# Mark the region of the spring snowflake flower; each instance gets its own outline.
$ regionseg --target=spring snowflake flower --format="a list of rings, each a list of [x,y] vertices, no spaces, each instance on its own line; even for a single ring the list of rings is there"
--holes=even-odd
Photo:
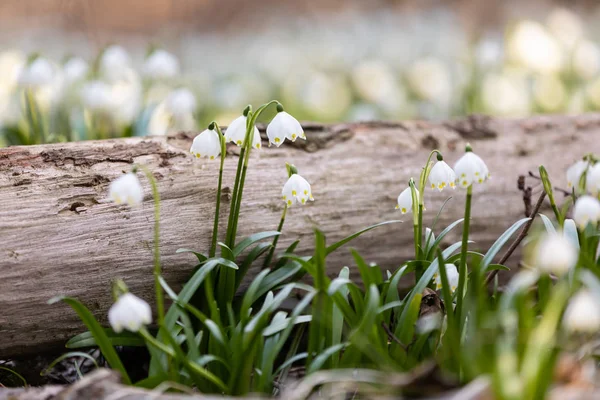
[[[595,225],[600,219],[600,202],[594,197],[587,195],[579,197],[575,204],[573,212],[573,218],[575,222],[580,229],[584,229],[589,224]]]
[[[140,182],[135,174],[130,172],[118,178],[110,184],[109,193],[110,198],[117,204],[121,204],[126,203],[132,206],[140,205],[143,201],[144,194],[143,193],[143,189]]]
[[[447,186],[448,186],[454,189],[455,187],[456,175],[454,171],[447,163],[442,160],[440,160],[433,166],[430,172],[429,176],[429,180],[432,189],[437,188],[440,192]]]
[[[151,53],[147,58],[143,66],[143,72],[144,76],[150,79],[169,79],[177,76],[180,71],[180,67],[179,60],[172,54],[167,51],[159,49]]]
[[[109,322],[112,328],[116,333],[120,333],[125,329],[134,332],[138,331],[145,325],[152,323],[152,314],[151,309],[148,303],[142,299],[130,293],[125,293],[113,304],[109,310],[108,315]]]
[[[586,189],[592,194],[596,196],[600,193],[600,162],[599,162],[589,168],[587,172],[586,181]]]
[[[221,145],[219,135],[219,133],[214,130],[206,129],[194,138],[190,151],[194,155],[198,158],[203,157],[207,157],[213,160],[221,154]]]
[[[455,291],[458,285],[459,279],[459,274],[457,269],[454,264],[445,264],[446,273],[449,285],[450,285],[451,293]],[[442,287],[442,283],[441,276],[438,271],[433,276],[436,286],[436,290],[440,290]]]
[[[566,330],[570,332],[595,333],[600,329],[600,304],[597,298],[592,294],[585,290],[581,290],[571,299],[566,309],[563,319],[563,324]]]
[[[196,110],[197,106],[196,98],[190,90],[185,88],[180,88],[170,92],[165,101],[165,106],[168,112],[176,118],[178,119],[182,119],[189,115],[193,115]]]
[[[567,184],[569,189],[578,187],[581,176],[584,174],[588,167],[588,163],[586,161],[580,160],[574,164],[567,169],[566,174],[567,180]]]
[[[89,70],[89,66],[87,62],[81,58],[77,57],[72,57],[64,64],[63,68],[65,80],[69,83],[77,82],[83,80],[86,76]]]
[[[232,142],[240,146],[242,145],[245,138],[246,132],[246,125],[247,117],[243,115],[233,120],[227,128],[224,135],[227,142]],[[255,125],[252,143],[252,147],[256,149],[261,149],[261,140],[260,133],[257,127]]]
[[[314,201],[310,185],[304,178],[297,174],[292,174],[287,181],[284,186],[282,190],[282,199],[286,202],[287,206],[291,206],[297,203],[302,204],[306,204],[307,200]]]
[[[112,108],[113,102],[111,94],[111,87],[107,84],[101,81],[91,81],[84,85],[81,90],[81,98],[83,103],[86,108],[93,112],[109,112]]]
[[[270,144],[273,144],[278,147],[283,143],[286,138],[293,142],[298,138],[306,139],[306,137],[302,127],[298,121],[288,113],[284,111],[282,107],[278,105],[277,110],[278,112],[267,127],[267,134]]]
[[[396,208],[400,210],[402,214],[405,214],[412,211],[412,197],[411,190],[410,186],[401,192],[397,199],[397,203]],[[419,199],[419,191],[415,187],[417,202]]]
[[[457,179],[458,184],[464,188],[468,187],[474,183],[482,183],[489,179],[490,175],[488,168],[482,159],[474,153],[472,151],[470,145],[467,145],[466,152],[456,163],[454,169]]]
[[[55,77],[56,72],[54,67],[48,59],[41,57],[39,57],[34,60],[22,70],[19,76],[19,84],[24,87],[33,87],[35,88],[50,84]]]
[[[99,61],[99,69],[101,76],[111,83],[114,83],[119,80],[124,78],[131,65],[131,60],[127,50],[120,46],[116,45],[112,45],[104,49]]]
[[[578,259],[578,250],[569,239],[565,238],[564,235],[556,233],[545,234],[538,244],[535,251],[535,262],[536,266],[541,272],[552,273],[558,276],[563,275],[576,266]]]

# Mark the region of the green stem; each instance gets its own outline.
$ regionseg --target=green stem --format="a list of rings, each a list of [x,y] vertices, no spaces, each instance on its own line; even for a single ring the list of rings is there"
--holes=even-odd
[[[164,301],[162,288],[159,281],[159,278],[161,274],[161,266],[159,248],[160,230],[159,232],[160,224],[160,197],[155,179],[151,172],[145,166],[140,166],[150,183],[154,200],[154,269],[155,293],[157,305],[158,321],[158,325],[163,325],[165,312],[164,309]]]
[[[273,238],[272,246],[268,255],[265,260],[264,265],[263,263],[264,268],[268,268],[270,264],[275,250],[277,245],[278,241],[280,235],[278,235]],[[284,223],[288,207],[287,202],[284,207],[277,231],[281,233]]]
[[[221,147],[221,153],[219,175],[218,180],[217,193],[215,214],[214,221],[213,229],[213,233],[209,255],[210,258],[214,257],[216,252],[216,248],[218,235],[219,224],[220,208],[222,188],[222,181],[224,165],[226,154],[226,145],[224,137],[219,126],[215,123],[216,130],[219,136]]]
[[[167,355],[171,357],[175,357],[175,352],[173,349],[159,341],[150,334],[145,328],[140,328],[139,333],[145,340],[148,343],[167,354]],[[165,333],[168,334],[170,333]]]
[[[472,184],[467,188],[467,192],[463,228],[462,242],[461,249],[461,255],[459,267],[459,281],[457,289],[457,296],[456,319],[460,325],[462,325],[463,309],[462,310],[464,294],[464,289],[467,277],[467,259],[468,243],[470,222],[472,191]]]

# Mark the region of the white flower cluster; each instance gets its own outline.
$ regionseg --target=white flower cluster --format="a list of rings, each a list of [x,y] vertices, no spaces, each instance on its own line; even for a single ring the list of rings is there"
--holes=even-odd
[[[572,165],[567,169],[566,174],[568,188],[578,194],[582,194],[577,200],[573,212],[573,218],[575,222],[580,229],[584,229],[588,225],[596,226],[600,218],[600,202],[598,198],[600,195],[600,162],[593,163],[586,160],[579,160]],[[589,194],[583,194],[586,190]]]

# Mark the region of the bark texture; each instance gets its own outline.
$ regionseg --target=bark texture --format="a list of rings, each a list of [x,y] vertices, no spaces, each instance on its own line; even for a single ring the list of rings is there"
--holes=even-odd
[[[110,303],[110,282],[122,277],[134,293],[152,302],[152,245],[153,207],[148,182],[140,175],[146,194],[144,205],[136,209],[112,204],[107,197],[108,183],[137,163],[147,165],[157,179],[162,202],[160,250],[166,280],[178,289],[196,265],[194,256],[175,253],[181,246],[205,251],[209,248],[219,163],[194,159],[188,152],[194,133],[181,133],[171,137],[133,138],[0,149],[0,346],[0,356],[30,352],[60,344],[84,329],[74,313],[64,304],[47,305],[46,301],[59,293],[79,298],[104,321]],[[285,162],[292,162],[312,185],[315,203],[289,209],[279,249],[300,238],[299,253],[308,254],[313,244],[312,227],[323,229],[330,243],[374,223],[400,218],[406,222],[384,226],[368,233],[351,243],[367,259],[386,269],[395,269],[401,262],[413,256],[411,217],[402,217],[394,208],[397,195],[404,189],[410,177],[417,177],[431,149],[440,148],[450,166],[462,155],[467,140],[488,164],[493,179],[475,188],[472,217],[473,248],[486,249],[504,230],[525,213],[521,194],[516,185],[517,177],[545,163],[556,186],[564,185],[564,169],[582,154],[600,150],[600,115],[594,114],[572,117],[558,116],[513,120],[474,117],[442,123],[422,122],[341,124],[328,126],[305,124],[308,140],[275,147],[254,151],[245,187],[238,238],[260,231],[276,229],[282,209],[281,188],[286,179]],[[464,190],[438,192],[427,189],[425,223],[429,226],[443,201],[452,195],[435,229],[437,234],[451,222],[463,216]],[[233,146],[225,164],[221,233],[224,229],[237,160],[237,147]],[[333,275],[352,262],[346,246],[328,257],[328,272]],[[446,237],[447,244],[460,240],[460,227]]]

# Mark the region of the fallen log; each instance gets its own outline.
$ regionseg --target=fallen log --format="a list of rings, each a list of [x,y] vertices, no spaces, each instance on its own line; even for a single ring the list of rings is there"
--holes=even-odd
[[[28,353],[60,344],[84,328],[73,312],[64,304],[46,305],[47,300],[60,293],[80,298],[104,321],[110,302],[110,282],[122,277],[136,294],[152,302],[152,204],[148,182],[141,178],[147,193],[142,208],[112,205],[107,196],[108,183],[137,163],[146,165],[157,179],[161,198],[161,256],[166,280],[177,289],[186,280],[195,264],[193,255],[175,253],[181,246],[205,251],[209,246],[216,191],[218,163],[194,159],[188,152],[194,133],[182,133],[169,137],[145,137],[0,149],[0,348],[0,356]],[[557,185],[564,185],[564,169],[583,154],[600,148],[600,115],[558,116],[514,120],[474,117],[444,123],[422,122],[340,124],[331,125],[305,124],[308,140],[271,148],[264,148],[251,158],[241,212],[239,237],[276,228],[283,205],[279,195],[286,178],[285,161],[295,164],[312,185],[315,202],[303,207],[293,207],[288,213],[279,248],[300,238],[299,253],[311,252],[313,226],[323,229],[330,243],[369,225],[386,220],[403,219],[406,223],[383,226],[357,239],[351,244],[369,261],[377,262],[383,269],[393,269],[413,255],[411,219],[394,210],[396,198],[411,176],[417,178],[430,150],[439,148],[451,166],[463,153],[467,140],[488,164],[493,179],[475,189],[471,232],[475,248],[485,249],[524,212],[522,193],[517,189],[516,178],[544,162]],[[464,190],[439,192],[426,190],[426,224],[430,224],[443,201],[452,195],[439,221],[436,233],[463,214]],[[237,147],[232,146],[225,166],[222,229],[228,208],[228,198],[237,162]],[[328,273],[335,275],[343,265],[353,265],[346,247],[328,257]],[[446,243],[460,240],[460,228],[448,235]]]

